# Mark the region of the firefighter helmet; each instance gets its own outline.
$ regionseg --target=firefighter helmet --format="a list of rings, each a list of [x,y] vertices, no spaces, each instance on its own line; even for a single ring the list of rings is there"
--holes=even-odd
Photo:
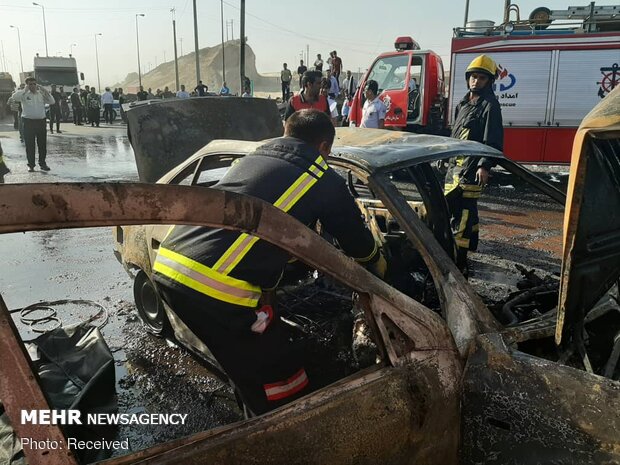
[[[477,72],[481,72],[488,75],[492,79],[497,79],[497,66],[493,59],[486,55],[481,55],[477,57],[470,63],[465,72],[466,80],[469,80],[470,73]]]

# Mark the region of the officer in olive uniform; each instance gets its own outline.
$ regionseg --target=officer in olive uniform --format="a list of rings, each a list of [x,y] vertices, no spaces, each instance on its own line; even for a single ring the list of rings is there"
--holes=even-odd
[[[153,278],[164,300],[196,335],[206,344],[234,384],[238,393],[251,412],[261,414],[307,393],[311,382],[302,362],[302,354],[296,353],[283,324],[271,306],[265,302],[265,293],[277,286],[289,257],[286,252],[250,234],[215,228],[175,225],[160,246],[154,266]],[[381,277],[385,271],[385,260],[342,178],[326,164],[325,159],[330,152],[335,133],[330,117],[317,110],[301,110],[290,116],[286,123],[285,136],[269,141],[231,166],[215,188],[250,195],[269,202],[311,227],[319,220],[323,228],[336,239],[346,253]]]
[[[503,127],[501,109],[492,88],[497,75],[497,66],[491,58],[485,55],[480,55],[469,64],[465,74],[469,91],[456,107],[454,123],[451,136],[455,138],[480,142],[502,151],[503,147]],[[467,250],[475,251],[478,245],[479,225],[477,202],[483,187],[487,184],[490,170],[495,165],[492,160],[480,157],[470,157],[460,156],[451,159],[445,182],[445,194],[451,216],[451,222],[457,248],[457,265],[462,271],[467,272]]]

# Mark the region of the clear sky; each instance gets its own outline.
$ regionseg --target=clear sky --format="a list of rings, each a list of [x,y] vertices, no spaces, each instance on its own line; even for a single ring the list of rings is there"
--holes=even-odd
[[[297,65],[301,53],[308,44],[311,58],[321,52],[326,59],[330,50],[336,49],[343,60],[344,69],[364,70],[378,53],[392,49],[394,38],[400,35],[410,35],[425,49],[432,49],[443,57],[445,66],[449,66],[450,42],[453,28],[463,25],[465,0],[315,0],[311,2],[294,0],[246,0],[246,36],[257,57],[257,68],[260,73],[279,71],[283,61]],[[171,7],[176,9],[178,47],[185,55],[194,49],[192,0],[116,0],[94,1],[39,0],[45,9],[49,55],[68,56],[72,43],[79,70],[86,74],[86,83],[96,83],[95,33],[103,33],[97,38],[102,86],[113,84],[137,69],[135,13],[144,13],[145,17],[139,17],[140,57],[144,72],[165,60],[173,60],[172,18]],[[24,0],[0,0],[0,38],[4,54],[0,48],[0,70],[7,70],[17,77],[20,70],[20,60],[17,31],[10,24],[20,28],[24,70],[31,70],[35,52],[45,56],[45,45],[42,8]],[[221,41],[220,0],[197,0],[199,47],[215,46]],[[502,23],[504,0],[470,0],[469,20],[488,19]],[[518,3],[522,18],[527,18],[533,9],[540,6],[561,10],[573,6],[589,4],[584,0],[523,0]],[[228,28],[228,38],[239,38],[239,0],[224,0],[224,22],[232,20],[232,31]],[[619,4],[620,0],[610,1],[596,1],[597,6]]]

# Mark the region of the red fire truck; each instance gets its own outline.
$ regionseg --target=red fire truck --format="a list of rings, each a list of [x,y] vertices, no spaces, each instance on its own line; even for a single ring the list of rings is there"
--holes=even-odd
[[[395,51],[382,54],[373,63],[362,79],[351,108],[350,121],[356,125],[362,120],[363,90],[366,80],[373,79],[379,83],[380,97],[388,108],[385,126],[414,132],[440,134],[447,133],[458,101],[466,94],[465,69],[472,59],[481,54],[490,55],[499,66],[499,77],[495,84],[495,92],[501,105],[505,131],[504,153],[514,160],[530,163],[569,163],[573,137],[582,118],[620,82],[620,6],[596,7],[592,4],[587,7],[572,7],[565,11],[552,11],[545,8],[535,9],[527,20],[508,21],[508,13],[502,25],[496,26],[490,21],[473,22],[462,28],[457,28],[452,39],[450,93],[449,98],[444,98],[444,73],[441,58],[432,51],[422,51],[410,37],[398,37]],[[572,21],[557,25],[551,22],[557,19]]]

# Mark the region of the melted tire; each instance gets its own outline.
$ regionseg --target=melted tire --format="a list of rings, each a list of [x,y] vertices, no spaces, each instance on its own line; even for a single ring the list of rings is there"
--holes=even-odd
[[[140,271],[134,281],[134,286],[133,290],[136,307],[141,320],[147,331],[152,334],[159,337],[164,337],[171,334],[171,327],[164,308],[164,305],[154,285],[147,275],[144,271]]]

